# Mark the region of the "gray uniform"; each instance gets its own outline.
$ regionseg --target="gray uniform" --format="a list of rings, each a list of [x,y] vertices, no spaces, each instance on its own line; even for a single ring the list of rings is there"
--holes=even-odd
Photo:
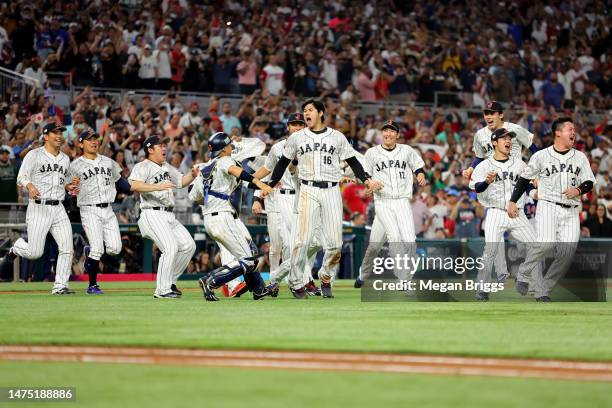
[[[80,210],[82,224],[88,239],[91,248],[89,257],[95,260],[99,260],[105,251],[110,255],[118,255],[122,248],[121,239],[118,222],[111,205],[115,201],[116,191],[115,184],[121,177],[121,167],[114,160],[100,154],[93,161],[82,156],[74,160],[69,166],[69,178],[76,176],[80,178],[80,189],[77,199],[77,205]]]
[[[162,253],[158,265],[156,295],[164,295],[171,292],[171,285],[176,283],[181,274],[185,271],[195,251],[195,243],[191,235],[187,230],[175,217],[173,212],[174,202],[174,195],[172,189],[168,190],[140,193],[141,211],[138,225],[143,237],[151,239],[158,247]],[[182,174],[165,162],[161,166],[150,160],[146,159],[134,166],[129,179],[144,182],[150,184],[158,184],[169,182],[175,184],[178,188],[182,188]]]
[[[30,199],[27,210],[26,220],[28,241],[20,237],[13,246],[13,253],[28,259],[36,259],[42,256],[47,235],[50,231],[57,244],[59,252],[57,263],[55,281],[52,292],[57,292],[67,286],[71,271],[71,263],[73,255],[73,245],[71,224],[62,203],[66,194],[65,185],[71,181],[67,177],[70,160],[67,155],[61,152],[55,157],[43,147],[31,151],[25,156],[18,174],[17,183],[24,188],[31,182],[38,190],[40,194],[40,198],[36,200]]]

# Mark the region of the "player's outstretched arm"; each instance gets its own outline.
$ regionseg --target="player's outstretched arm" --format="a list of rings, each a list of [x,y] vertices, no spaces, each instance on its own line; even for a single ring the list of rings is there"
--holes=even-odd
[[[272,188],[267,184],[262,182],[257,178],[254,177],[243,169],[237,166],[233,165],[228,168],[228,172],[232,175],[239,179],[250,183],[259,189],[267,193],[272,193]]]
[[[283,176],[285,171],[291,162],[292,160],[283,155],[279,160],[272,172],[271,180],[269,184],[272,186],[276,186]]]
[[[261,179],[265,177],[271,173],[271,171],[264,166],[261,167],[253,173],[253,177],[261,180]]]
[[[136,180],[131,179],[130,182],[132,191],[136,191],[140,193],[153,192],[157,191],[161,191],[174,188],[175,186],[173,183],[167,182],[156,184],[151,184]]]
[[[181,183],[182,181],[181,187],[185,187],[191,184],[196,177],[198,176],[200,168],[199,164],[197,164],[192,166],[190,173],[187,174],[182,176]]]

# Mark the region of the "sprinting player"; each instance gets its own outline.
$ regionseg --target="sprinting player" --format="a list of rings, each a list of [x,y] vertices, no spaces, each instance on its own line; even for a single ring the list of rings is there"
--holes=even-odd
[[[304,299],[308,297],[305,290],[303,280],[303,272],[308,260],[308,253],[317,230],[320,242],[325,251],[322,271],[320,275],[322,296],[326,298],[332,298],[332,272],[340,261],[342,241],[342,199],[339,187],[339,182],[343,176],[341,161],[345,160],[353,170],[358,179],[374,190],[382,188],[380,182],[372,182],[355,156],[355,152],[344,135],[336,130],[327,127],[324,122],[325,105],[321,102],[316,100],[308,100],[302,106],[305,121],[308,127],[294,133],[287,139],[283,153],[272,173],[270,184],[274,186],[279,182],[291,162],[297,159],[297,169],[301,185],[299,197],[296,239],[291,255],[291,270],[288,277],[289,284],[296,298]]]
[[[213,290],[240,276],[244,276],[245,283],[253,293],[253,299],[258,300],[269,294],[260,273],[256,270],[259,256],[257,249],[253,247],[251,237],[244,233],[246,229],[229,201],[231,194],[237,187],[242,180],[246,181],[267,192],[272,192],[272,188],[255,178],[243,169],[239,165],[231,156],[233,147],[230,137],[222,132],[218,132],[209,139],[209,155],[213,160],[202,168],[203,182],[203,211],[206,233],[231,253],[235,260],[215,270],[207,278],[200,278],[199,283],[207,301],[219,301]]]
[[[427,183],[423,169],[424,162],[418,152],[410,146],[396,143],[399,137],[399,125],[391,120],[385,123],[381,128],[383,140],[383,144],[368,149],[365,154],[365,169],[371,176],[373,181],[377,181],[383,185],[381,189],[374,192],[375,216],[370,237],[370,242],[364,258],[362,281],[370,277],[373,259],[378,253],[387,239],[389,243],[390,257],[403,253],[416,254],[416,238],[410,200],[413,192],[413,174],[415,174],[417,183],[422,187]],[[396,270],[395,274],[400,279],[409,279],[408,270]]]
[[[504,121],[504,109],[500,102],[493,101],[488,102],[483,110],[483,116],[486,126],[480,129],[475,133],[473,143],[473,150],[475,154],[475,158],[471,165],[462,173],[468,184],[472,173],[478,164],[494,154],[494,148],[491,141],[491,134],[498,129],[503,128],[516,134],[514,143],[513,141],[510,157],[522,159],[522,154],[523,148],[528,148],[533,154],[539,149],[533,142],[533,134],[521,126],[513,123]],[[509,275],[505,257],[505,245],[502,244],[494,263],[496,272],[500,276],[506,277]]]
[[[73,255],[73,244],[71,224],[63,204],[66,191],[77,194],[79,186],[79,178],[73,178],[68,182],[69,157],[60,150],[65,141],[63,133],[66,129],[59,121],[46,124],[43,129],[42,136],[44,140],[43,146],[32,150],[26,154],[18,173],[17,182],[21,187],[27,189],[29,193],[29,200],[26,217],[27,231],[27,241],[20,237],[9,251],[5,259],[5,263],[12,263],[17,256],[32,260],[40,258],[43,254],[47,234],[50,232],[57,244],[59,252],[55,272],[55,280],[51,294],[56,295],[65,295],[75,293],[68,285]]]
[[[293,170],[293,175],[290,168],[285,171],[281,180],[281,188],[263,198],[257,196],[252,208],[254,213],[261,214],[265,208],[268,218],[268,228],[270,240],[270,250],[269,254],[271,267],[269,290],[274,298],[278,295],[280,281],[286,277],[289,272],[289,268],[279,269],[281,255],[284,260],[290,259],[293,232],[296,219],[296,204],[296,194],[299,190],[297,171]],[[283,139],[272,146],[264,165],[254,173],[254,177],[265,180],[265,177],[271,173],[279,159],[282,157],[286,139]],[[321,292],[312,279],[310,262],[308,262],[304,270],[304,287],[309,296],[320,296]],[[288,116],[287,125],[289,135],[305,127],[304,116],[300,113],[293,113]]]
[[[111,256],[119,254],[122,249],[122,244],[118,221],[112,207],[118,189],[127,194],[131,194],[129,182],[121,177],[121,168],[117,162],[103,155],[98,154],[99,136],[90,127],[78,135],[78,142],[84,154],[71,162],[68,175],[80,178],[79,192],[77,196],[77,204],[79,208],[83,227],[89,243],[85,248],[85,257],[84,270],[88,274],[89,280],[88,294],[103,294],[97,282],[97,277],[101,257],[105,252]]]
[[[536,260],[541,261],[553,248],[555,252],[554,260],[543,279],[539,276],[534,279],[536,300],[540,302],[551,302],[550,293],[555,285],[564,275],[572,260],[580,235],[580,220],[581,196],[592,190],[595,183],[595,179],[588,160],[585,154],[573,148],[575,140],[575,128],[571,118],[563,117],[552,122],[553,145],[534,154],[520,176],[507,207],[508,215],[512,218],[518,217],[520,212],[517,203],[531,180],[538,179],[538,203],[536,215],[537,244],[534,249]],[[526,294],[528,288],[528,282],[517,282],[517,289]],[[541,269],[537,268],[536,273],[541,274]]]
[[[522,210],[517,218],[510,218],[505,210],[519,175],[527,165],[518,157],[510,157],[515,134],[501,127],[492,133],[491,142],[495,150],[492,156],[478,164],[472,176],[469,186],[478,193],[478,201],[487,209],[485,221],[485,249],[483,257],[484,268],[479,270],[477,280],[484,283],[490,282],[493,263],[499,250],[503,250],[504,233],[509,231],[513,238],[523,243],[536,243],[536,233]],[[534,260],[533,251],[528,250],[525,261],[520,265],[517,281],[527,282],[533,270],[538,267],[538,262]],[[480,301],[489,301],[489,291],[479,290],[475,298]],[[498,283],[504,283],[506,276],[498,271]],[[524,196],[519,201],[519,205],[523,207]]]
[[[199,170],[198,165],[193,166],[189,174],[183,175],[166,162],[167,147],[158,136],[153,136],[144,141],[145,155],[146,159],[135,165],[129,177],[132,190],[140,193],[141,214],[138,223],[139,228],[143,237],[151,239],[162,252],[158,263],[157,282],[154,298],[163,299],[175,299],[181,296],[182,292],[176,285],[177,280],[187,267],[195,251],[195,243],[190,233],[175,217],[173,212],[175,199],[172,189],[187,187],[195,178]]]

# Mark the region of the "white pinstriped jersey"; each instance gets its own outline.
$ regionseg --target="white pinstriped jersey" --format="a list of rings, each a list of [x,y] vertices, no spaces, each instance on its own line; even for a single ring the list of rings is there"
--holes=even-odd
[[[65,185],[71,181],[67,177],[70,161],[67,155],[60,151],[58,155],[54,156],[43,147],[39,147],[27,153],[18,172],[17,183],[24,188],[31,182],[40,193],[40,199],[45,200],[58,200],[63,201],[66,192]]]
[[[245,159],[258,156],[264,152],[266,148],[266,144],[261,140],[257,138],[247,138],[243,137],[240,141],[232,141],[234,148],[231,153],[231,157],[240,162]]]
[[[161,166],[148,159],[146,159],[135,165],[129,177],[129,180],[141,181],[150,184],[159,184],[168,182],[172,183],[178,188],[182,188],[182,176],[184,176],[165,161]],[[172,188],[168,190],[140,193],[141,210],[153,207],[173,207],[175,203],[174,194]]]
[[[269,153],[267,157],[264,165],[268,170],[272,171],[282,156],[286,142],[286,139],[278,142],[272,146]],[[282,189],[296,190],[297,181],[294,175],[293,176],[287,168],[281,179]]]
[[[264,166],[268,170],[272,171],[280,159],[283,154],[284,147],[286,143],[286,139],[278,142],[272,146],[266,158]],[[296,191],[296,195],[289,195],[292,197],[297,197],[298,184],[297,171],[292,174],[287,167],[281,179],[281,190],[292,190]],[[276,204],[277,198],[281,195],[279,191],[275,190],[273,193],[268,195],[265,200],[265,207],[267,212],[277,212]],[[264,179],[268,180],[269,176]],[[259,190],[255,193],[258,195]]]
[[[475,169],[470,180],[469,187],[474,190],[477,182],[484,182],[487,176],[491,172],[496,172],[496,178],[487,188],[484,192],[478,194],[478,201],[485,207],[505,210],[514,190],[517,181],[526,164],[519,158],[513,156],[504,162],[495,160],[492,156],[478,164]],[[517,202],[518,207],[522,208],[524,204],[525,194]]]
[[[77,196],[77,206],[98,204],[103,203],[111,203],[114,201],[116,194],[115,182],[120,179],[122,170],[117,162],[103,155],[99,155],[93,160],[88,159],[83,156],[77,158],[70,164],[69,171],[69,178],[75,176],[80,177],[79,192]]]
[[[553,145],[535,153],[530,159],[529,163],[524,169],[521,176],[527,179],[538,179],[538,197],[542,200],[569,205],[580,205],[580,196],[568,200],[562,192],[570,188],[577,187],[585,181],[590,180],[595,184],[596,181],[591,169],[588,159],[584,153],[573,148],[565,154],[561,154],[555,151]]]
[[[522,151],[523,147],[528,148],[532,145],[534,136],[526,129],[519,125],[509,122],[504,122],[502,127],[509,131],[515,132],[516,137],[513,141],[511,150],[510,157],[515,157],[522,158]],[[486,126],[477,131],[474,136],[473,150],[477,158],[488,158],[494,154],[494,149],[491,140],[492,131]]]
[[[211,187],[210,189],[218,193],[229,195],[235,190],[239,183],[239,180],[233,175],[229,173],[229,169],[232,165],[239,166],[239,164],[231,157],[225,156],[214,159],[216,162],[216,166],[212,174]],[[234,211],[234,209],[228,200],[226,200],[213,196],[209,194],[207,202],[202,207],[203,211],[203,215],[215,212],[221,212]],[[207,163],[207,165],[211,165],[213,163]]]
[[[341,166],[341,161],[351,157],[355,156],[355,151],[342,133],[332,128],[327,128],[321,133],[314,133],[310,129],[307,128],[294,132],[287,140],[284,147],[283,155],[291,160],[297,159],[298,163],[297,167],[300,179],[312,181],[326,181],[337,182],[342,178],[343,174]]]
[[[418,169],[424,167],[424,162],[418,152],[408,145],[401,144],[397,144],[393,150],[389,151],[384,148],[380,145],[368,149],[365,154],[365,169],[371,176],[373,180],[377,180],[383,182],[383,189],[374,192],[374,199],[382,199],[411,198],[413,187],[413,172]]]

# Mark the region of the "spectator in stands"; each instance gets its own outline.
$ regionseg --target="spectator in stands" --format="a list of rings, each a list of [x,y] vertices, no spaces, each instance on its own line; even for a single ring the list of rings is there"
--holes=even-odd
[[[238,81],[240,92],[245,95],[251,95],[256,90],[259,67],[254,58],[251,50],[249,49],[242,51],[242,58],[236,68],[238,76]]]
[[[270,95],[277,95],[282,94],[285,88],[284,81],[284,69],[277,64],[277,56],[274,54],[270,54],[268,64],[263,68],[261,76],[261,80],[263,84],[263,89]]]
[[[0,146],[0,201],[4,202],[15,203],[18,201],[17,181],[17,168],[13,160],[10,159],[10,150],[4,146]]]
[[[242,126],[240,121],[237,117],[232,114],[232,108],[230,102],[224,102],[222,106],[222,114],[219,118],[223,125],[223,129],[231,132],[231,129],[235,128],[242,130]]]
[[[467,192],[459,193],[459,199],[452,210],[449,218],[455,222],[455,238],[474,238],[479,236],[479,226],[484,214],[482,207],[478,203],[471,200]],[[458,193],[454,191],[448,194],[454,196]]]
[[[592,203],[592,206],[596,206],[595,214],[589,214],[589,216],[583,224],[584,227],[588,228],[590,233],[590,237],[603,238],[608,238],[612,237],[612,221],[607,217],[606,212],[606,207],[602,204],[597,205]]]

